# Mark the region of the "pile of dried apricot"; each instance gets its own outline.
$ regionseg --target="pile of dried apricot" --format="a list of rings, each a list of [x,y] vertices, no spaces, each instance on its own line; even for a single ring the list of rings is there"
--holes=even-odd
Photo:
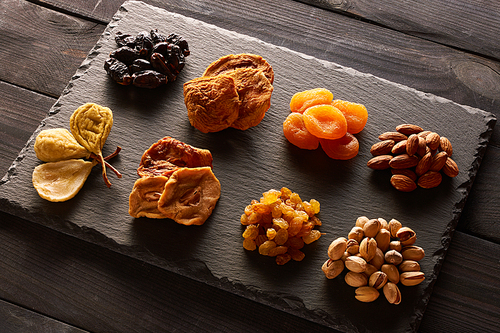
[[[321,222],[316,215],[321,210],[318,200],[302,201],[299,195],[284,186],[280,191],[272,189],[264,193],[260,200],[252,200],[251,204],[246,207],[240,221],[246,228],[242,235],[244,239],[243,246],[246,250],[253,251],[258,248],[259,254],[274,257],[278,265],[283,265],[291,260],[300,261],[306,256],[300,249],[306,244],[310,244],[322,237],[319,230],[314,229],[315,226],[321,226]]]
[[[359,142],[353,134],[357,134],[365,127],[368,117],[368,113],[365,105],[342,100],[333,100],[333,94],[325,88],[317,88],[300,92],[293,95],[290,104],[291,112],[283,123],[283,132],[288,141],[299,148],[312,150],[317,149],[320,145],[328,156],[334,159],[345,160],[355,157],[359,150]]]

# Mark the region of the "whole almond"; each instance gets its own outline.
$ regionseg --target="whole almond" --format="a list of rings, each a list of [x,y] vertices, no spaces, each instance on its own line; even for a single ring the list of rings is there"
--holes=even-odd
[[[415,182],[410,178],[404,175],[396,174],[391,177],[390,182],[393,187],[398,190],[404,192],[410,192],[416,189],[417,186]]]
[[[350,271],[348,271],[345,276],[345,282],[350,286],[358,288],[358,287],[365,286],[368,284],[368,279],[365,274],[361,273],[357,273]]]
[[[389,282],[388,281],[383,288],[383,293],[387,300],[390,304],[396,304],[396,305],[401,303],[401,293],[399,289],[395,283]]]
[[[332,242],[329,246],[328,251],[328,257],[332,260],[339,260],[342,256],[346,249],[347,245],[347,239],[343,237],[339,237],[333,241]]]
[[[417,285],[422,282],[425,278],[425,274],[422,272],[405,272],[400,274],[400,281],[402,285],[409,286],[413,286]]]
[[[425,139],[427,136],[428,135],[433,132],[430,131],[428,130],[425,131],[421,131],[423,132],[418,133],[418,137],[419,136]]]
[[[418,136],[418,145],[417,154],[422,157],[423,156],[426,154],[428,149],[426,141],[424,137]]]
[[[429,171],[424,174],[418,179],[417,184],[421,187],[426,189],[430,189],[436,187],[440,184],[442,180],[442,176],[441,173],[434,171]]]
[[[322,265],[322,269],[327,279],[332,279],[336,277],[341,274],[344,269],[344,262],[341,260],[333,260],[329,259]]]
[[[386,155],[390,153],[392,149],[395,144],[394,140],[383,140],[385,141],[378,142],[373,145],[370,150],[370,152],[373,156]]]
[[[417,156],[410,156],[407,154],[402,154],[392,158],[389,162],[389,166],[392,168],[397,169],[405,169],[413,167],[417,165],[419,160]]]
[[[445,151],[448,155],[450,157],[452,156],[453,152],[452,144],[451,144],[450,140],[445,137],[440,137],[440,143],[439,148],[441,151]]]
[[[379,136],[379,140],[383,141],[386,140],[393,140],[396,142],[397,142],[408,139],[407,138],[407,136],[399,132],[386,132],[380,135]]]
[[[416,154],[418,150],[419,146],[419,137],[415,134],[413,134],[408,137],[406,147],[406,153],[410,156],[412,156]]]
[[[403,140],[398,142],[392,147],[391,153],[395,154],[396,155],[406,152],[406,150],[407,140]]]
[[[420,176],[427,172],[430,168],[432,164],[433,160],[432,154],[429,152],[428,152],[420,159],[415,169],[415,173],[419,176]]]
[[[459,173],[458,164],[457,166],[456,162],[449,157],[448,157],[444,166],[442,170],[445,174],[446,175],[450,177],[456,177]]]
[[[447,152],[443,151],[442,151],[438,153],[433,157],[429,170],[434,171],[439,171],[443,168],[446,163],[448,156]]]
[[[367,166],[372,169],[377,170],[382,170],[387,169],[390,167],[389,162],[392,160],[393,156],[391,155],[380,155],[375,157],[374,157],[367,162]]]
[[[408,135],[415,134],[422,132],[424,130],[419,126],[411,124],[400,124],[402,125],[398,125],[396,128],[397,131],[408,136]]]
[[[440,144],[440,137],[438,133],[432,132],[425,137],[427,145],[431,150],[437,150]]]

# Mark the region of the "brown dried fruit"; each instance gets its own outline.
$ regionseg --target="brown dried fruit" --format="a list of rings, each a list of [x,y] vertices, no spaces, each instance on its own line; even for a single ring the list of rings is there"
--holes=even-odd
[[[417,186],[415,182],[410,178],[404,175],[396,174],[391,177],[390,181],[392,186],[398,190],[404,192],[410,192],[416,189]]]
[[[213,173],[211,167],[202,167],[200,168],[183,168],[179,169],[172,174],[166,183],[164,190],[158,202],[158,210],[168,218],[170,218],[180,224],[189,225],[202,225],[211,214],[220,196],[221,190],[220,183]]]
[[[235,80],[231,77],[227,75],[219,75],[212,77],[203,77],[194,79],[184,83],[184,100],[188,113],[188,115],[191,125],[204,133],[217,132],[230,127],[238,117],[240,102],[236,86]]]
[[[137,179],[134,184],[132,191],[129,196],[129,214],[135,218],[143,217],[163,219],[167,217],[158,210],[158,201],[162,194],[168,178],[163,176],[157,176],[155,177],[146,177]]]
[[[261,70],[264,74],[271,84],[273,84],[274,78],[274,72],[271,65],[264,59],[260,55],[250,54],[245,53],[243,54],[231,54],[224,56],[213,62],[208,66],[202,76],[216,76],[221,74],[225,74],[239,68],[252,68]]]

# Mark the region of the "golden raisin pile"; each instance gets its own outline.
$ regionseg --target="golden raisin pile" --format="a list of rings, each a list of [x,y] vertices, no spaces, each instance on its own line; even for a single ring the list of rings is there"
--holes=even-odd
[[[243,246],[246,250],[253,251],[258,248],[259,254],[275,257],[277,265],[283,265],[292,259],[299,262],[306,256],[301,250],[305,244],[310,244],[321,237],[320,231],[314,228],[321,225],[321,221],[316,215],[320,210],[320,203],[316,200],[302,201],[299,195],[284,187],[280,191],[272,189],[264,193],[260,200],[252,200],[250,205],[246,206],[245,210],[241,217],[240,222],[247,227],[242,235],[244,239]]]

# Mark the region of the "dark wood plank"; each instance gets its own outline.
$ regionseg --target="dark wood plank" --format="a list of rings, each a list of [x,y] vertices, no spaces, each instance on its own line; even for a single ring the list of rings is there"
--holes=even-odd
[[[13,333],[18,332],[63,333],[83,333],[88,331],[80,329],[54,319],[45,316],[22,307],[0,300],[0,330],[3,332],[9,332]]]
[[[0,179],[4,175],[8,168],[17,156],[19,152],[31,136],[34,130],[40,125],[40,121],[48,115],[48,111],[57,99],[35,93],[31,91],[8,84],[4,82],[0,82],[0,100],[2,105],[0,108],[0,138]]]
[[[500,250],[500,245],[485,241],[475,237],[456,232],[451,244],[439,277],[434,287],[433,293],[420,327],[420,332],[486,332],[493,331],[498,332],[500,325],[500,285],[498,278],[500,271],[500,265],[497,256]]]
[[[97,40],[105,26],[100,25],[38,6],[25,1],[6,0],[0,2],[0,17],[2,24],[0,38],[0,44],[4,46],[0,50],[0,58],[2,62],[0,69],[0,80],[54,97],[58,97]]]
[[[417,37],[494,58],[500,59],[500,46],[497,42],[497,38],[500,33],[500,3],[495,1],[469,0],[443,0],[433,1],[429,0],[417,1],[386,1],[352,0],[345,1],[331,0],[299,0],[299,1],[359,18]]]

